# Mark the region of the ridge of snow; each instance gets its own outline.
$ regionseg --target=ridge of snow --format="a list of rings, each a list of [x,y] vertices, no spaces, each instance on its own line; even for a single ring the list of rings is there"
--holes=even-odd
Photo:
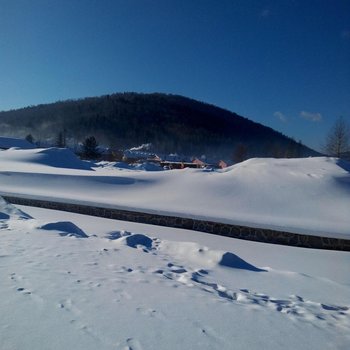
[[[90,168],[92,163],[80,161],[64,150],[51,149],[47,150],[8,150],[0,153],[0,194],[20,196],[41,199],[131,210],[216,221],[233,224],[342,238],[349,238],[350,216],[350,164],[335,158],[322,157],[298,159],[282,159],[260,158],[251,159],[222,170],[208,172],[201,169],[189,169],[155,172],[121,168],[105,165]]]

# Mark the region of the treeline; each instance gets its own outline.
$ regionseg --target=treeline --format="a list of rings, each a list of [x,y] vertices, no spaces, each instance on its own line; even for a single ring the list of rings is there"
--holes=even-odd
[[[40,142],[49,138],[53,139],[57,138],[59,132],[65,132],[66,137],[81,141],[93,134],[100,143],[115,148],[126,148],[145,143],[152,143],[154,148],[162,153],[176,152],[180,154],[205,154],[210,157],[215,157],[231,159],[238,148],[244,148],[246,157],[259,156],[285,156],[289,155],[295,157],[316,154],[312,150],[272,129],[247,119],[229,111],[191,99],[176,95],[158,94],[119,93],[105,96],[59,102],[31,107],[0,113],[0,134],[23,136],[30,134]]]

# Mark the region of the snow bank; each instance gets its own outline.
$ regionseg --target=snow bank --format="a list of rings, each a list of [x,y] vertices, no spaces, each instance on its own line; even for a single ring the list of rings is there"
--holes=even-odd
[[[45,171],[45,167],[84,170],[91,170],[91,163],[79,159],[71,150],[64,148],[56,148],[26,150],[10,149],[1,153],[1,159],[5,162],[14,167],[18,166],[18,171],[24,170]]]
[[[114,167],[100,166],[89,172],[80,169],[88,169],[87,164],[69,156],[59,150],[12,151],[0,152],[0,193],[31,197],[110,207],[176,216],[190,217],[227,223],[293,232],[345,238],[349,238],[350,216],[350,182],[349,163],[334,158],[278,159],[252,159],[222,170],[208,172],[200,169],[186,169],[161,172],[135,171],[131,169],[123,170]]]
[[[0,149],[18,148],[23,149],[32,149],[36,146],[26,140],[24,139],[15,138],[5,137],[0,137]]]
[[[64,148],[51,148],[47,149],[43,149],[38,151],[37,156],[33,161],[41,164],[53,167],[62,168],[66,168],[84,170],[91,170],[91,166],[89,162],[81,161],[71,150]]]

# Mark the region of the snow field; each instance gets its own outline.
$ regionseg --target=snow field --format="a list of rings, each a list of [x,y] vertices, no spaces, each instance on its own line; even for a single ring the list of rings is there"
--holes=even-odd
[[[350,253],[297,248],[244,241],[184,230],[138,224],[28,207],[14,206],[0,199],[0,339],[0,350],[45,349],[117,349],[122,350],[176,349],[348,349],[350,345]],[[211,172],[193,169],[154,172],[150,167],[141,166],[137,169],[110,163],[95,164],[78,160],[69,150],[52,148],[28,150],[11,149],[0,152],[0,193],[42,199],[88,204],[205,219],[224,222],[345,238],[349,238],[350,216],[350,167],[348,163],[331,158],[289,159],[252,159],[224,170]]]
[[[350,346],[350,282],[348,272],[350,253],[320,251],[247,242],[195,232],[136,224],[27,207],[17,208],[1,200],[0,205],[0,274],[2,282],[1,289],[0,349],[60,349],[65,348],[86,349],[250,349],[274,349],[344,349]]]
[[[199,169],[190,169],[167,171],[141,171],[104,163],[94,164],[78,160],[68,149],[46,149],[23,150],[11,149],[0,153],[0,195],[15,195],[41,199],[96,205],[168,215],[190,217],[234,224],[342,238],[349,238],[350,216],[350,164],[337,159],[324,157],[301,159],[252,159],[223,170],[210,172]]]

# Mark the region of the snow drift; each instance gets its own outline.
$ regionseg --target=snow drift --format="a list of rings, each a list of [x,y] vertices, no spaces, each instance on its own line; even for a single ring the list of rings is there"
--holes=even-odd
[[[84,170],[91,170],[91,164],[88,162],[80,160],[71,150],[64,148],[59,148],[51,147],[53,148],[36,149],[28,150],[10,149],[1,153],[1,158],[6,162],[12,164],[21,164],[19,171],[20,170],[30,169],[31,167],[35,167],[44,171],[45,167]]]
[[[37,198],[103,206],[177,216],[190,217],[227,223],[283,230],[291,232],[313,234],[344,238],[349,237],[350,217],[350,182],[349,163],[338,159],[325,157],[296,159],[251,159],[223,170],[209,172],[198,169],[187,169],[162,172],[138,171],[103,165],[93,168],[94,171],[86,171],[90,165],[75,158],[66,150],[48,149],[50,150],[11,150],[0,152],[0,194],[27,196]]]

